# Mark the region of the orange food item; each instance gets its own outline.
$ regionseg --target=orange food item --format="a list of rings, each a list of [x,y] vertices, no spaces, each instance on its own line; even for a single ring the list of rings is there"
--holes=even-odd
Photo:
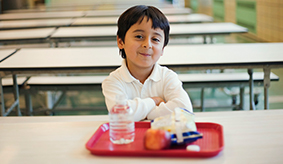
[[[148,129],[145,134],[144,139],[144,145],[146,149],[153,150],[160,150],[165,149],[170,147],[171,143],[171,136],[169,132],[164,130],[156,129]]]

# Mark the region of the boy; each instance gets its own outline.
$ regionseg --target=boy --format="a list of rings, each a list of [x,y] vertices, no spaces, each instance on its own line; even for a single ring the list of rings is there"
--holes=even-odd
[[[102,85],[103,92],[108,110],[110,110],[115,104],[115,99],[116,95],[125,95],[129,106],[133,109],[135,122],[145,119],[153,119],[160,116],[169,114],[177,107],[182,107],[192,112],[192,107],[191,102],[186,92],[182,87],[182,83],[178,78],[177,74],[165,67],[160,66],[157,62],[158,60],[163,54],[164,47],[168,44],[169,38],[169,32],[170,28],[169,23],[164,14],[155,7],[140,5],[129,8],[121,15],[118,21],[117,42],[122,58],[124,59],[121,66],[110,74],[103,82]]]

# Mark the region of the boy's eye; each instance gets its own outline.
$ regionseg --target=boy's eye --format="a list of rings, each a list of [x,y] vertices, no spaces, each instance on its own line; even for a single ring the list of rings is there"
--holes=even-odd
[[[157,38],[153,38],[153,41],[158,42],[159,42],[161,41]]]
[[[141,35],[136,35],[135,37],[139,39],[143,38],[142,37]]]

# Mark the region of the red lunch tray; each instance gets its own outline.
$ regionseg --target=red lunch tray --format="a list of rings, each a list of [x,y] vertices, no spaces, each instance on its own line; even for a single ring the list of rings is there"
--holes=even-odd
[[[88,141],[86,144],[86,148],[94,155],[112,156],[151,156],[174,157],[211,157],[216,155],[223,150],[224,144],[223,132],[223,128],[220,124],[204,122],[196,122],[197,131],[203,134],[203,138],[199,139],[191,144],[200,146],[200,151],[186,151],[186,145],[171,146],[170,149],[162,150],[149,150],[145,149],[143,140],[145,132],[150,126],[150,122],[135,122],[135,139],[132,143],[124,145],[117,145],[112,143],[109,138],[109,123],[102,124]]]

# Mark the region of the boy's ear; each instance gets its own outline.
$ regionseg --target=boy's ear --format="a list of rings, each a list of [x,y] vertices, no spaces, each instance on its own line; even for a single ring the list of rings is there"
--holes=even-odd
[[[121,38],[120,39],[117,35],[117,44],[119,49],[124,49],[124,43]]]

